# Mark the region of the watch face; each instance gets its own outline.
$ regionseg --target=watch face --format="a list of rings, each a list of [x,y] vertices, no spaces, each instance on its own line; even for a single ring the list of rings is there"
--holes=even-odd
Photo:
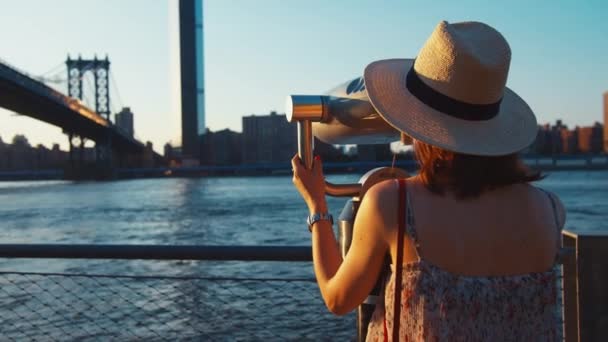
[[[319,220],[320,216],[318,213],[314,213],[316,214],[309,215],[307,218],[307,222],[309,226],[313,226],[311,225],[318,220]]]

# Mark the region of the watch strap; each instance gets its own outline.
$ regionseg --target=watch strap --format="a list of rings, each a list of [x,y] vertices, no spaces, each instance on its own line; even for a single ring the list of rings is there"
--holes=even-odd
[[[327,212],[323,212],[325,213],[316,213],[310,214],[307,218],[307,222],[309,230],[310,231],[312,232],[312,228],[313,224],[319,221],[324,220],[329,221],[332,226],[333,224],[333,216]]]

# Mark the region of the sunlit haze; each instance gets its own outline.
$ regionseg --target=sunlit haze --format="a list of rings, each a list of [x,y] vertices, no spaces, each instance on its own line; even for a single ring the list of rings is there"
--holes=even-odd
[[[529,103],[541,123],[563,119],[566,124],[587,126],[602,120],[602,93],[608,90],[608,22],[605,17],[608,12],[608,3],[604,1],[566,2],[548,1],[541,3],[526,1],[495,2],[479,1],[439,1],[434,3],[395,1],[238,1],[204,0],[206,122],[212,131],[229,128],[240,132],[242,115],[266,114],[272,110],[283,112],[285,96],[293,93],[310,94],[321,93],[346,80],[361,75],[366,64],[377,59],[414,57],[439,20],[453,22],[471,20],[486,22],[500,31],[510,43],[513,55],[508,85]],[[47,1],[25,0],[0,0],[0,59],[33,75],[41,75],[65,62],[67,56],[88,58],[108,56],[119,94],[112,94],[113,107],[130,106],[135,115],[135,130],[138,140],[151,141],[158,152],[167,141],[179,142],[179,110],[175,100],[178,89],[175,80],[177,54],[175,41],[177,33],[174,5],[165,1],[133,0],[63,0]],[[17,133],[25,134],[31,143],[49,146],[55,141],[67,149],[67,139],[59,128],[0,109],[0,137],[7,142]]]

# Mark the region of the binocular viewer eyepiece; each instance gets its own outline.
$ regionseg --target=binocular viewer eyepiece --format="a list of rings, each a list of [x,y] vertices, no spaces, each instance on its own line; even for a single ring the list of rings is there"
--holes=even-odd
[[[368,98],[362,78],[357,78],[335,88],[325,95],[289,95],[286,102],[286,112],[287,120],[291,122],[311,121],[312,125],[312,134],[322,141],[331,144],[384,144],[399,140],[400,132],[391,126],[378,114]]]
[[[286,117],[289,122],[297,122],[298,128],[298,153],[306,168],[312,169],[314,141],[313,136],[328,144],[387,144],[399,140],[401,135],[399,131],[386,122],[376,111],[368,97],[362,76],[336,87],[326,95],[291,95],[286,98]],[[333,196],[361,196],[365,188],[362,183],[352,184],[333,184],[326,182],[326,193]],[[395,176],[394,172],[381,172],[377,170],[378,174],[389,178]]]
[[[324,99],[325,96],[321,95],[289,95],[286,100],[286,117],[289,122],[308,120],[316,122],[320,122],[327,121],[328,114],[327,103],[327,99]]]

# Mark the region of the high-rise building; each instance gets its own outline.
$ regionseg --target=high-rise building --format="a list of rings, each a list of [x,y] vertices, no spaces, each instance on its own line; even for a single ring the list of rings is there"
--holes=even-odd
[[[605,153],[608,153],[608,92],[603,93],[604,107],[603,105],[604,112],[603,133],[603,149]]]
[[[564,149],[564,140],[562,136],[562,131],[567,130],[567,126],[563,125],[562,120],[558,118],[555,125],[551,127],[551,154],[559,154],[563,153]]]
[[[567,128],[563,128],[559,131],[561,140],[561,149],[560,153],[567,154],[574,154],[579,152],[578,141],[579,141],[578,136],[578,130],[568,130]]]
[[[577,131],[578,143],[579,152],[582,153],[589,153],[593,150],[592,149],[593,127],[577,127],[576,130]]]
[[[181,101],[182,153],[185,158],[199,159],[200,138],[205,132],[204,66],[203,37],[203,11],[202,0],[179,0],[179,23],[180,63]]]
[[[129,107],[124,107],[120,112],[115,115],[115,123],[117,127],[132,137],[134,134],[134,116]]]
[[[552,148],[551,127],[550,124],[538,125],[537,137],[533,143],[525,153],[540,154],[551,154]]]
[[[603,129],[602,125],[598,121],[592,126],[590,126],[577,128],[579,152],[584,153],[595,153],[593,154],[601,153],[603,148]]]
[[[163,155],[166,160],[167,160],[171,159],[172,155],[172,146],[168,143],[167,142],[164,146],[164,153]]]

